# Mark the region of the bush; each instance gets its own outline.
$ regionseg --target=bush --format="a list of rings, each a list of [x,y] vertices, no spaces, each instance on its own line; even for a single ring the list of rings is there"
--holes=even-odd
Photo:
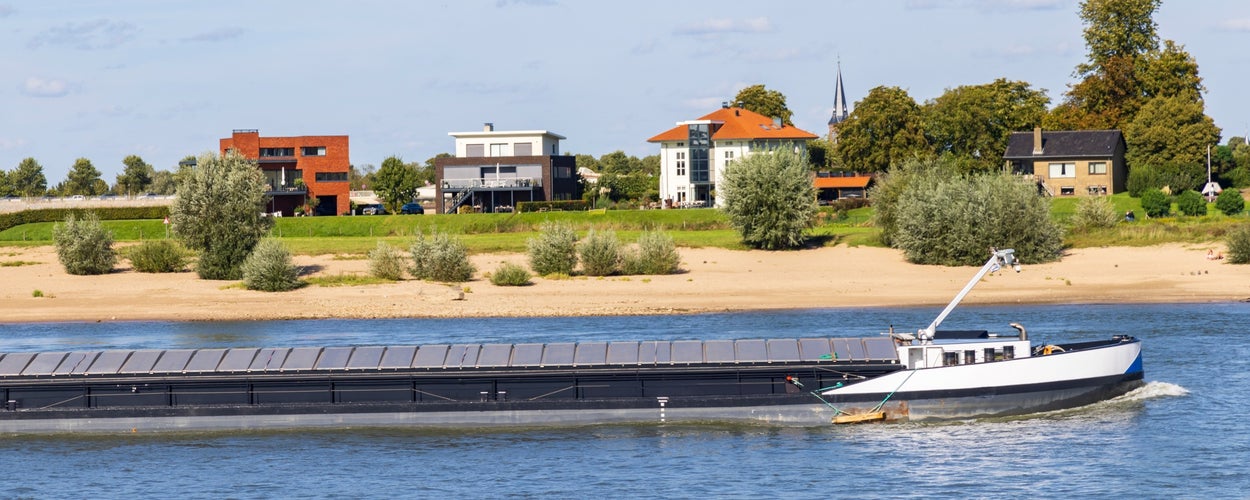
[[[1207,203],[1203,196],[1197,192],[1192,190],[1186,190],[1177,197],[1178,212],[1188,216],[1199,216],[1207,214]]]
[[[113,242],[111,233],[105,230],[95,214],[89,213],[77,218],[71,213],[66,218],[63,224],[58,224],[53,227],[53,237],[57,251],[58,259],[68,273],[75,275],[96,275],[110,272],[116,263],[117,258],[112,247]]]
[[[298,270],[292,263],[291,255],[283,243],[276,239],[267,238],[260,241],[252,252],[242,263],[241,268],[244,284],[247,289],[272,292],[293,290],[304,285],[298,278]]]
[[[136,271],[147,273],[166,273],[183,271],[187,263],[187,258],[183,248],[174,241],[166,240],[150,240],[130,249],[128,257]]]
[[[814,225],[814,217],[817,210],[815,189],[804,157],[785,148],[769,153],[756,153],[734,162],[724,169],[722,182],[718,188],[723,196],[723,210],[727,215],[731,224],[741,235],[744,244],[752,247],[772,250],[794,248],[804,245],[807,230]]]
[[[1201,179],[1205,177],[1200,166],[1175,163],[1168,163],[1161,165],[1146,165],[1134,166],[1130,169],[1126,182],[1126,187],[1131,196],[1138,197],[1142,196],[1151,189],[1161,189],[1167,186],[1174,194],[1199,187]]]
[[[1233,216],[1241,213],[1245,207],[1245,201],[1242,195],[1238,189],[1230,188],[1222,191],[1218,196],[1216,200],[1216,208],[1228,216]]]
[[[989,248],[1013,248],[1022,261],[1031,263],[1052,261],[1059,257],[1062,246],[1062,231],[1050,218],[1049,198],[1040,197],[1034,184],[1021,181],[1011,174],[986,173],[960,177],[938,179],[930,188],[925,181],[912,186],[899,196],[895,209],[898,227],[893,246],[902,250],[908,261],[923,264],[958,265],[976,265],[984,262]]]
[[[527,246],[531,269],[538,275],[560,274],[571,275],[577,264],[576,233],[568,224],[546,222],[541,225],[538,237],[527,240]]]
[[[24,224],[43,222],[52,222],[64,220],[68,215],[73,214],[80,216],[85,213],[82,209],[54,208],[56,209],[38,209],[0,214],[0,232]],[[146,207],[101,207],[92,209],[101,220],[120,220],[161,219],[169,215],[169,208],[165,206],[148,206]]]
[[[253,161],[232,153],[220,157],[214,154],[206,154],[197,159],[197,165],[182,175],[174,203],[170,210],[171,228],[187,247],[200,253],[196,268],[197,274],[203,279],[238,279],[242,276],[241,265],[272,226],[274,219],[261,216],[266,208],[265,180],[262,172]]]
[[[896,247],[895,238],[899,231],[898,213],[899,199],[912,190],[930,190],[943,180],[960,177],[953,162],[941,160],[927,160],[913,159],[891,167],[885,175],[879,176],[873,188],[869,189],[869,198],[874,209],[873,225],[880,228],[880,238],[885,245]]]
[[[498,286],[525,286],[531,284],[531,276],[528,270],[522,266],[511,262],[504,262],[491,274],[490,279],[491,283]]]
[[[413,277],[417,279],[445,282],[464,282],[470,280],[475,269],[469,260],[467,250],[465,246],[445,233],[433,232],[428,239],[423,233],[418,233],[410,248],[413,264],[410,270]]]
[[[621,266],[623,274],[632,275],[653,275],[670,274],[676,272],[680,263],[680,258],[672,238],[666,234],[659,231],[644,231],[639,237],[636,250],[623,252]]]
[[[518,202],[516,207],[517,211],[522,213],[529,212],[554,211],[583,211],[589,208],[588,202],[581,200],[560,200],[556,201],[530,201]]]
[[[1080,199],[1076,212],[1072,219],[1072,225],[1074,229],[1083,230],[1098,228],[1107,228],[1114,227],[1120,219],[1120,215],[1109,198],[1100,196],[1091,196]]]
[[[1250,263],[1250,225],[1244,224],[1234,228],[1227,233],[1226,242],[1228,249],[1228,262],[1235,264],[1241,264]]]
[[[377,278],[393,281],[397,281],[403,278],[405,264],[402,253],[398,250],[382,241],[379,241],[377,247],[368,253],[369,267],[370,274]]]
[[[618,270],[621,260],[620,243],[613,231],[600,231],[590,230],[586,238],[577,246],[578,256],[582,265],[583,274],[590,276],[605,276],[613,274]]]
[[[1149,217],[1155,218],[1160,217],[1164,217],[1170,214],[1171,204],[1170,198],[1159,189],[1148,189],[1141,195],[1141,204],[1143,209]]]

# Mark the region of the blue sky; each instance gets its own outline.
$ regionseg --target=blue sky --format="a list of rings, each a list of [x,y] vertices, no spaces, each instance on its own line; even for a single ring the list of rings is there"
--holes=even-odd
[[[640,157],[658,151],[645,140],[678,122],[711,112],[745,86],[761,83],[786,95],[797,126],[822,135],[832,108],[836,64],[841,61],[848,102],[857,101],[878,84],[904,88],[919,102],[935,98],[947,88],[1004,78],[1026,81],[1058,100],[1085,56],[1077,0],[993,0],[645,1],[537,0],[204,2],[0,0],[0,168],[11,171],[25,156],[40,160],[51,185],[61,181],[76,158],[88,157],[112,184],[126,154],[137,154],[159,169],[173,169],[183,156],[214,150],[236,128],[259,129],[263,136],[350,135],[352,163],[378,165],[390,154],[417,162],[454,148],[448,132],[477,130],[492,121],[498,130],[545,129],[567,136],[562,151],[598,156],[618,149]],[[1227,138],[1250,129],[1250,100],[1243,89],[1250,81],[1250,7],[1243,0],[1165,1],[1155,18],[1161,37],[1182,43],[1198,62],[1207,90],[1207,111]]]

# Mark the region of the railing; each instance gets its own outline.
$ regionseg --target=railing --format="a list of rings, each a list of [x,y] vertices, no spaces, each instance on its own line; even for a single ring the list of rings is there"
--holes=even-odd
[[[502,179],[447,179],[443,180],[442,185],[443,189],[456,189],[454,190],[467,189],[500,188],[529,188],[542,187],[541,178],[504,178]]]

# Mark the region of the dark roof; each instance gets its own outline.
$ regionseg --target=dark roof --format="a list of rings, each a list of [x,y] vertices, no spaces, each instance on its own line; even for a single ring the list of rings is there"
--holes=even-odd
[[[1033,132],[1012,132],[1003,159],[1075,158],[1088,157],[1110,157],[1115,153],[1117,146],[1123,143],[1122,133],[1118,130],[1084,130],[1080,131],[1042,131],[1043,150],[1041,154],[1034,155]]]

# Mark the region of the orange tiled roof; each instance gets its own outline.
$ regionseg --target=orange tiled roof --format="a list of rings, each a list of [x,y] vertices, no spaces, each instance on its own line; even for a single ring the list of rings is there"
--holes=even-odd
[[[814,180],[814,187],[818,189],[843,188],[866,188],[869,182],[873,178],[870,176],[855,176],[851,177],[816,177]]]
[[[816,139],[816,135],[793,126],[775,126],[772,119],[760,114],[742,108],[733,107],[729,108],[721,108],[698,119],[723,123],[712,136],[712,140],[724,140],[739,139],[743,140],[764,139]],[[678,141],[688,139],[688,128],[684,125],[678,125],[649,139],[648,142]]]

